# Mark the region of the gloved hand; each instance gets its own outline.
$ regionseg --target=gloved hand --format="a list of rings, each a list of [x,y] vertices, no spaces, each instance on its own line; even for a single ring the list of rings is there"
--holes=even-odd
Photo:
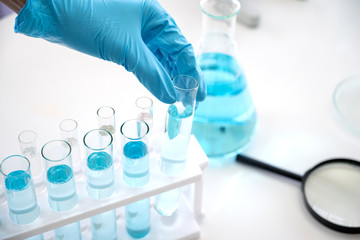
[[[18,14],[15,24],[15,32],[24,34],[33,37],[43,38],[51,42],[62,44],[74,49],[90,55],[114,62],[123,66],[129,71],[133,72],[142,84],[156,97],[163,102],[172,104],[175,100],[175,91],[171,79],[174,75],[183,74],[189,75],[199,80],[199,87],[196,101],[203,101],[206,96],[206,87],[195,59],[193,49],[182,34],[172,18],[160,5],[156,0],[27,0],[26,4]]]

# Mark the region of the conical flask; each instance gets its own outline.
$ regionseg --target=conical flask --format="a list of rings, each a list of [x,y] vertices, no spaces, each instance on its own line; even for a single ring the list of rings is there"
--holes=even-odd
[[[240,9],[240,3],[236,0],[201,0],[200,5],[203,15],[202,26],[203,30],[203,34],[197,50],[197,60],[203,73],[207,86],[207,97],[204,102],[200,103],[198,108],[195,113],[192,131],[207,155],[211,158],[222,158],[230,157],[241,151],[249,142],[253,134],[256,123],[256,114],[252,99],[249,91],[244,73],[237,59],[237,48],[234,38],[236,23],[236,16]]]

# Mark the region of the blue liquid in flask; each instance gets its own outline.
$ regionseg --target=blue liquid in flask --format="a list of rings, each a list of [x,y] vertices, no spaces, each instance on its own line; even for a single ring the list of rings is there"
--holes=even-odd
[[[190,137],[193,119],[193,113],[192,106],[187,106],[183,112],[179,113],[175,105],[170,105],[168,110],[167,125],[167,135],[164,141],[161,153],[160,169],[164,174],[172,176],[180,174],[185,169],[187,153]]]
[[[129,235],[134,238],[141,238],[146,236],[150,231],[150,200],[151,199],[147,198],[134,203],[130,204],[125,207],[126,223],[126,228]]]
[[[256,115],[254,106],[247,86],[245,77],[236,59],[226,54],[214,53],[205,53],[197,57],[207,85],[207,97],[204,102],[200,103],[198,108],[195,113],[193,127],[192,131],[207,155],[210,157],[224,157],[236,154],[242,150],[249,142],[253,134],[256,124]]]
[[[148,182],[150,177],[149,166],[149,157],[147,145],[141,141],[131,141],[126,143],[123,150],[124,157],[123,158],[123,179],[126,185],[133,187],[139,187],[144,185]]]
[[[90,197],[97,199],[102,199],[107,197],[113,194],[114,190],[114,176],[113,161],[112,156],[105,152],[95,152],[90,154],[87,160],[87,183],[88,193]]]
[[[64,165],[58,165],[48,168],[47,174],[48,184],[47,184],[49,199],[49,204],[51,208],[57,211],[65,211],[73,208],[77,203],[77,195],[75,185],[75,181],[74,181],[72,169],[68,165],[62,164]]]
[[[22,170],[12,171],[5,179],[6,192],[9,210],[9,216],[11,220],[15,223],[20,224],[25,224],[30,223],[36,219],[39,214],[39,210],[33,184],[31,178],[29,174]]]

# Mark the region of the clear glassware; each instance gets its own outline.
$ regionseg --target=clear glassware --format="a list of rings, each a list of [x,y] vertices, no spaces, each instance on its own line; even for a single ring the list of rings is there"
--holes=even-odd
[[[119,145],[118,142],[116,131],[115,132],[116,126],[115,115],[115,111],[112,107],[108,106],[102,106],[104,107],[100,107],[97,111],[98,121],[98,127],[99,129],[103,129],[109,132],[110,132],[113,137],[113,141],[114,155],[113,160],[114,164],[114,168],[115,170],[119,168],[120,166],[121,153],[118,153],[121,151],[117,151]]]
[[[135,103],[137,111],[137,119],[143,120],[144,121],[148,124],[149,128],[149,132],[150,134],[152,130],[153,120],[153,102],[151,98],[144,96],[143,96],[136,99]]]
[[[18,155],[13,155],[6,158],[1,162],[0,169],[5,185],[5,189],[6,195],[9,211],[9,216],[11,221],[17,224],[27,224],[32,222],[38,217],[40,212],[31,176],[30,165],[30,161],[26,157]]]
[[[42,156],[45,160],[46,171],[47,180],[48,200],[50,208],[59,212],[71,210],[77,204],[78,200],[75,184],[74,176],[72,168],[71,147],[69,143],[63,140],[53,140],[48,142],[42,147],[41,152]],[[81,239],[81,231],[79,221],[56,229],[55,230],[56,239]]]
[[[98,120],[99,128],[102,129],[103,129],[109,132],[113,135],[115,134],[115,111],[112,107],[106,106],[102,106],[104,107],[100,107],[97,111]]]
[[[46,185],[45,186],[44,167],[44,163],[41,157],[39,150],[37,138],[37,134],[34,131],[30,130],[26,130],[21,132],[18,136],[19,146],[20,146],[21,154],[26,157],[28,158],[31,163],[31,171],[32,177],[36,191],[40,192],[44,190]]]
[[[55,234],[55,239],[58,240],[81,240],[82,238],[81,233],[80,222],[75,222],[61,227],[54,230]]]
[[[86,133],[83,140],[86,148],[87,170],[87,191],[89,196],[96,199],[103,199],[108,197],[112,195],[114,191],[114,178],[113,155],[113,138],[111,134],[107,131],[102,129],[95,129]]]
[[[153,147],[154,142],[153,135],[154,137],[153,117],[153,102],[151,98],[144,96],[143,96],[136,99],[135,104],[137,112],[137,119],[142,120],[146,122],[149,128],[148,139],[149,137],[149,142],[148,147],[150,152],[152,152],[154,148]]]
[[[114,240],[117,239],[117,231],[116,214],[116,210],[114,209],[92,217],[91,218],[92,239],[96,240],[99,239],[99,240],[104,239]]]
[[[150,198],[147,198],[130,204],[125,206],[126,229],[127,229],[128,234],[133,238],[142,238],[146,236],[150,231],[151,226],[150,203]]]
[[[143,186],[148,183],[150,178],[149,163],[148,137],[149,129],[147,123],[141,120],[133,119],[127,121],[123,123],[120,129],[122,142],[123,155],[122,159],[123,165],[123,180],[126,185],[133,187],[139,187]]]
[[[48,199],[50,207],[56,211],[66,211],[72,209],[77,203],[78,198],[77,195],[74,178],[72,167],[71,151],[71,147],[66,141],[60,140],[54,140],[47,143],[42,147],[41,152],[42,155],[45,160],[45,163],[47,171],[47,179]]]
[[[146,185],[149,181],[150,178],[149,161],[148,138],[149,128],[146,122],[136,119],[132,119],[123,123],[120,129],[122,142],[123,154],[123,180],[126,185],[132,187],[140,187]],[[126,228],[129,235],[134,238],[141,238],[146,236],[150,230],[150,199],[148,198],[125,206],[126,224]]]
[[[195,107],[197,90],[199,85],[198,81],[192,77],[184,75],[180,75],[173,78],[173,82],[175,89],[177,98],[175,103],[170,105],[167,112],[165,132],[161,147],[159,166],[161,172],[167,175],[172,176],[179,175],[184,171],[186,164],[188,147],[190,139],[192,125]],[[158,213],[164,216],[170,216],[177,210],[181,194],[181,188],[169,191],[156,196],[155,201],[155,208]]]
[[[207,96],[204,102],[200,103],[195,113],[193,127],[192,131],[207,155],[212,158],[220,158],[231,157],[242,150],[250,141],[256,125],[256,114],[255,109],[246,80],[244,73],[238,61],[237,48],[234,38],[236,23],[236,16],[240,9],[240,3],[236,0],[201,0],[200,5],[203,15],[203,35],[197,51],[197,60],[203,73],[207,86]]]
[[[27,238],[24,240],[44,240],[44,238],[43,234],[38,234],[40,235],[36,235],[32,237]]]
[[[161,147],[161,158],[159,162],[159,167],[162,172],[167,175],[172,176],[181,174],[185,168],[186,163],[188,146],[189,144],[193,120],[197,90],[199,85],[199,81],[190,76],[184,75],[179,75],[172,78],[176,93],[176,102],[170,105],[167,112],[165,130]]]
[[[114,192],[114,178],[113,155],[113,137],[108,131],[101,129],[95,129],[86,133],[83,140],[86,148],[87,170],[87,191],[89,196],[96,199],[103,199],[111,196]],[[117,235],[116,218],[115,209],[92,217],[91,218],[92,239],[116,239]]]
[[[60,122],[59,126],[61,134],[61,138],[65,141],[68,142],[71,147],[71,149],[72,165],[74,174],[77,179],[81,179],[83,174],[81,154],[80,150],[78,132],[78,124],[75,120],[71,119],[64,119],[64,120]]]

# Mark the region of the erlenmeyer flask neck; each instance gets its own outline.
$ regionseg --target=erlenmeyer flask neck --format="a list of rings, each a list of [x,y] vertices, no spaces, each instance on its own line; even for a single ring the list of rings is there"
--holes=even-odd
[[[211,34],[225,34],[229,36],[229,37],[233,37],[235,31],[236,21],[236,16],[240,9],[240,4],[238,0],[201,0],[200,7],[203,13],[203,25],[204,35]]]

